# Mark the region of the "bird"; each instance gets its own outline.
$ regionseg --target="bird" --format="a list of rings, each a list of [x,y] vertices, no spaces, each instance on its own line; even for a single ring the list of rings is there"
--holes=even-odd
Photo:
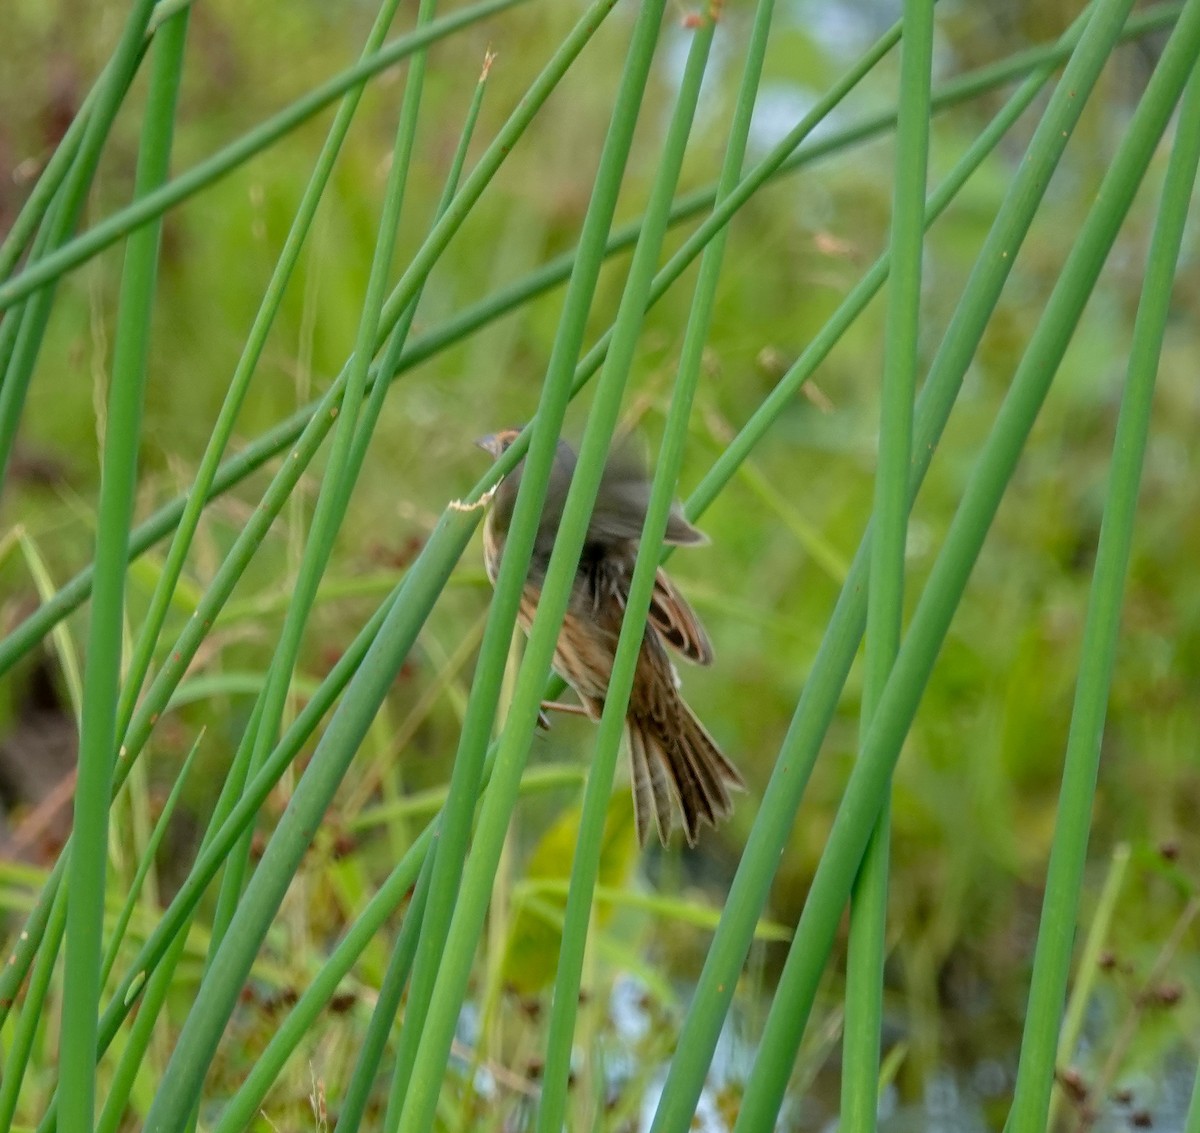
[[[666,646],[700,666],[713,663],[713,648],[700,621],[662,567],[658,568],[625,719],[631,762],[635,824],[639,844],[644,848],[653,829],[665,846],[678,820],[689,846],[695,847],[703,824],[714,827],[733,813],[731,792],[745,789],[744,780],[679,693],[679,680]],[[554,654],[553,669],[575,690],[585,714],[597,722],[603,711],[652,486],[629,440],[614,444],[604,468]],[[517,615],[520,626],[528,635],[550,561],[577,458],[569,442],[559,440]],[[486,574],[495,586],[524,468],[524,458],[495,488],[487,507],[483,536]],[[663,542],[686,547],[707,542],[707,537],[688,522],[678,503],[672,505]],[[485,436],[475,443],[498,459],[521,432],[508,429]]]

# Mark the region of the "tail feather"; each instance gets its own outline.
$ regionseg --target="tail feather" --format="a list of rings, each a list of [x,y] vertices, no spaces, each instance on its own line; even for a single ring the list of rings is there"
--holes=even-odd
[[[673,823],[674,801],[677,797],[673,784],[667,776],[665,766],[656,747],[649,741],[645,731],[631,725],[629,729],[636,831],[640,845],[645,846],[653,823],[661,842],[666,845]]]
[[[714,826],[732,813],[731,789],[745,789],[742,777],[722,753],[682,699],[676,698],[677,711],[670,713],[669,720],[649,715],[630,715],[627,720],[632,760],[635,818],[640,843],[647,843],[652,821],[662,843],[667,843],[677,806],[688,845],[695,845],[703,822]]]

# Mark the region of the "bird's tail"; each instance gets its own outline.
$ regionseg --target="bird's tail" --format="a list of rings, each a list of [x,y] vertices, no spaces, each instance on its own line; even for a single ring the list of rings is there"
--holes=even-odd
[[[630,712],[626,721],[632,760],[632,783],[638,841],[644,846],[653,827],[666,845],[678,807],[688,845],[695,845],[702,822],[714,826],[732,813],[731,789],[744,790],[744,782],[739,772],[725,757],[683,699],[676,694],[672,698],[671,711],[662,716]]]

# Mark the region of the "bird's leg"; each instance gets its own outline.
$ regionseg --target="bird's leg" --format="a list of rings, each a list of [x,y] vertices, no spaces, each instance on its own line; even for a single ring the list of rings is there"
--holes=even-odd
[[[550,724],[547,712],[556,711],[571,715],[588,716],[591,715],[584,706],[554,701],[543,701],[539,713],[539,725],[545,730],[549,730]]]

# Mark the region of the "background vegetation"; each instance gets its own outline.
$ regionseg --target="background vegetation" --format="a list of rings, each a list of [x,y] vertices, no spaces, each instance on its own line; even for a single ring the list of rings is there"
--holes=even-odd
[[[1011,1101],[1117,418],[1174,129],[1158,148],[1063,360],[958,609],[894,772],[883,1030],[883,1128],[1001,1128]],[[732,821],[696,849],[636,852],[624,779],[611,798],[576,1031],[570,1128],[633,1128],[653,1107],[720,910],[874,502],[889,295],[885,287],[783,409],[699,522],[712,545],[675,556],[670,569],[711,630],[718,663],[682,673],[685,693],[749,781]],[[1182,1128],[1200,1036],[1195,916],[1200,898],[1200,602],[1194,585],[1200,486],[1195,466],[1198,248],[1194,219],[1185,230],[1158,377],[1094,806],[1074,965],[1080,1042],[1062,1052],[1056,1110],[1064,1122]],[[565,301],[558,285],[492,322],[435,345],[448,322],[579,244],[637,6],[619,2],[506,159],[429,276],[411,329],[409,365],[387,393],[304,629],[280,723],[286,732],[429,541],[449,501],[467,498],[488,467],[472,438],[534,417]],[[198,1108],[200,1128],[299,1129],[337,1122],[402,924],[408,877],[363,951],[237,1124],[230,1107],[271,1039],[446,796],[490,599],[476,539],[446,582],[301,861],[222,1038]],[[678,484],[686,498],[889,243],[897,153],[892,125],[765,184],[731,223]],[[252,715],[308,560],[322,483],[343,467],[326,445],[303,475],[210,627],[111,811],[105,945],[142,863],[151,863],[99,1006],[108,1005],[192,864]],[[165,215],[137,455],[135,523],[189,489],[333,116],[327,109]],[[532,1128],[584,776],[594,748],[594,724],[563,718],[530,746],[526,785],[506,838],[437,1116],[450,1129]],[[7,634],[95,556],[125,247],[120,241],[60,280],[0,501],[0,614]],[[1115,51],[1087,102],[969,369],[906,531],[906,624],[932,571],[979,455],[1162,51],[1169,25]],[[392,145],[410,70],[401,65],[370,81],[259,360],[230,445],[236,452],[326,391],[356,349],[393,161]],[[354,61],[376,15],[366,5],[201,2],[190,13],[170,166],[186,171]],[[584,7],[530,1],[432,44],[387,286],[403,275],[433,226],[487,51],[495,52],[465,165],[469,174]],[[64,810],[38,805],[70,765],[71,734],[96,639],[86,603],[34,648],[5,654],[0,711],[9,817],[1,899],[17,932],[59,855]],[[0,62],[0,230],[8,230],[124,30],[127,5],[14,2]],[[859,746],[865,682],[860,658],[846,683],[775,876],[704,1097],[703,1120],[723,1129],[735,1118],[777,979]],[[897,6],[779,3],[749,135],[747,164],[758,162],[902,14]],[[1048,99],[1041,94],[929,232],[922,253],[917,374],[924,381]],[[1071,4],[1005,8],[956,3],[937,10],[933,87],[1057,37],[1079,13]],[[615,209],[618,228],[646,211],[703,11],[668,6]],[[225,919],[215,883],[204,892],[114,1128],[142,1128]],[[44,1011],[6,1013],[3,1114],[19,1127],[46,1126],[66,1013],[62,963],[45,971]],[[205,508],[154,648],[158,673],[286,457],[282,453]],[[697,277],[693,267],[645,315],[619,416],[657,446],[664,435]],[[719,175],[755,11],[732,2],[721,11],[676,195],[708,187]],[[846,925],[842,927],[788,1095],[787,1127],[820,1129],[837,1113]],[[81,220],[85,230],[130,202],[150,81],[148,56],[113,122]],[[1002,107],[1010,82],[932,116],[928,182],[937,185]],[[896,106],[902,54],[894,49],[812,135],[816,144]],[[130,564],[120,625],[126,666],[167,564],[163,542]],[[586,316],[585,349],[618,317],[632,267],[628,248],[607,258]],[[260,810],[250,851],[252,873],[322,733],[314,727]],[[126,1026],[99,1065],[96,1112],[104,1108],[131,1037]],[[190,751],[195,759],[160,847],[151,835]],[[363,1128],[382,1127],[389,1083],[382,1075],[366,1103]],[[705,212],[669,230],[660,262],[677,250]],[[567,413],[566,435],[583,434],[590,386]],[[403,4],[394,35],[414,25],[416,5]],[[29,767],[58,769],[31,787]]]

